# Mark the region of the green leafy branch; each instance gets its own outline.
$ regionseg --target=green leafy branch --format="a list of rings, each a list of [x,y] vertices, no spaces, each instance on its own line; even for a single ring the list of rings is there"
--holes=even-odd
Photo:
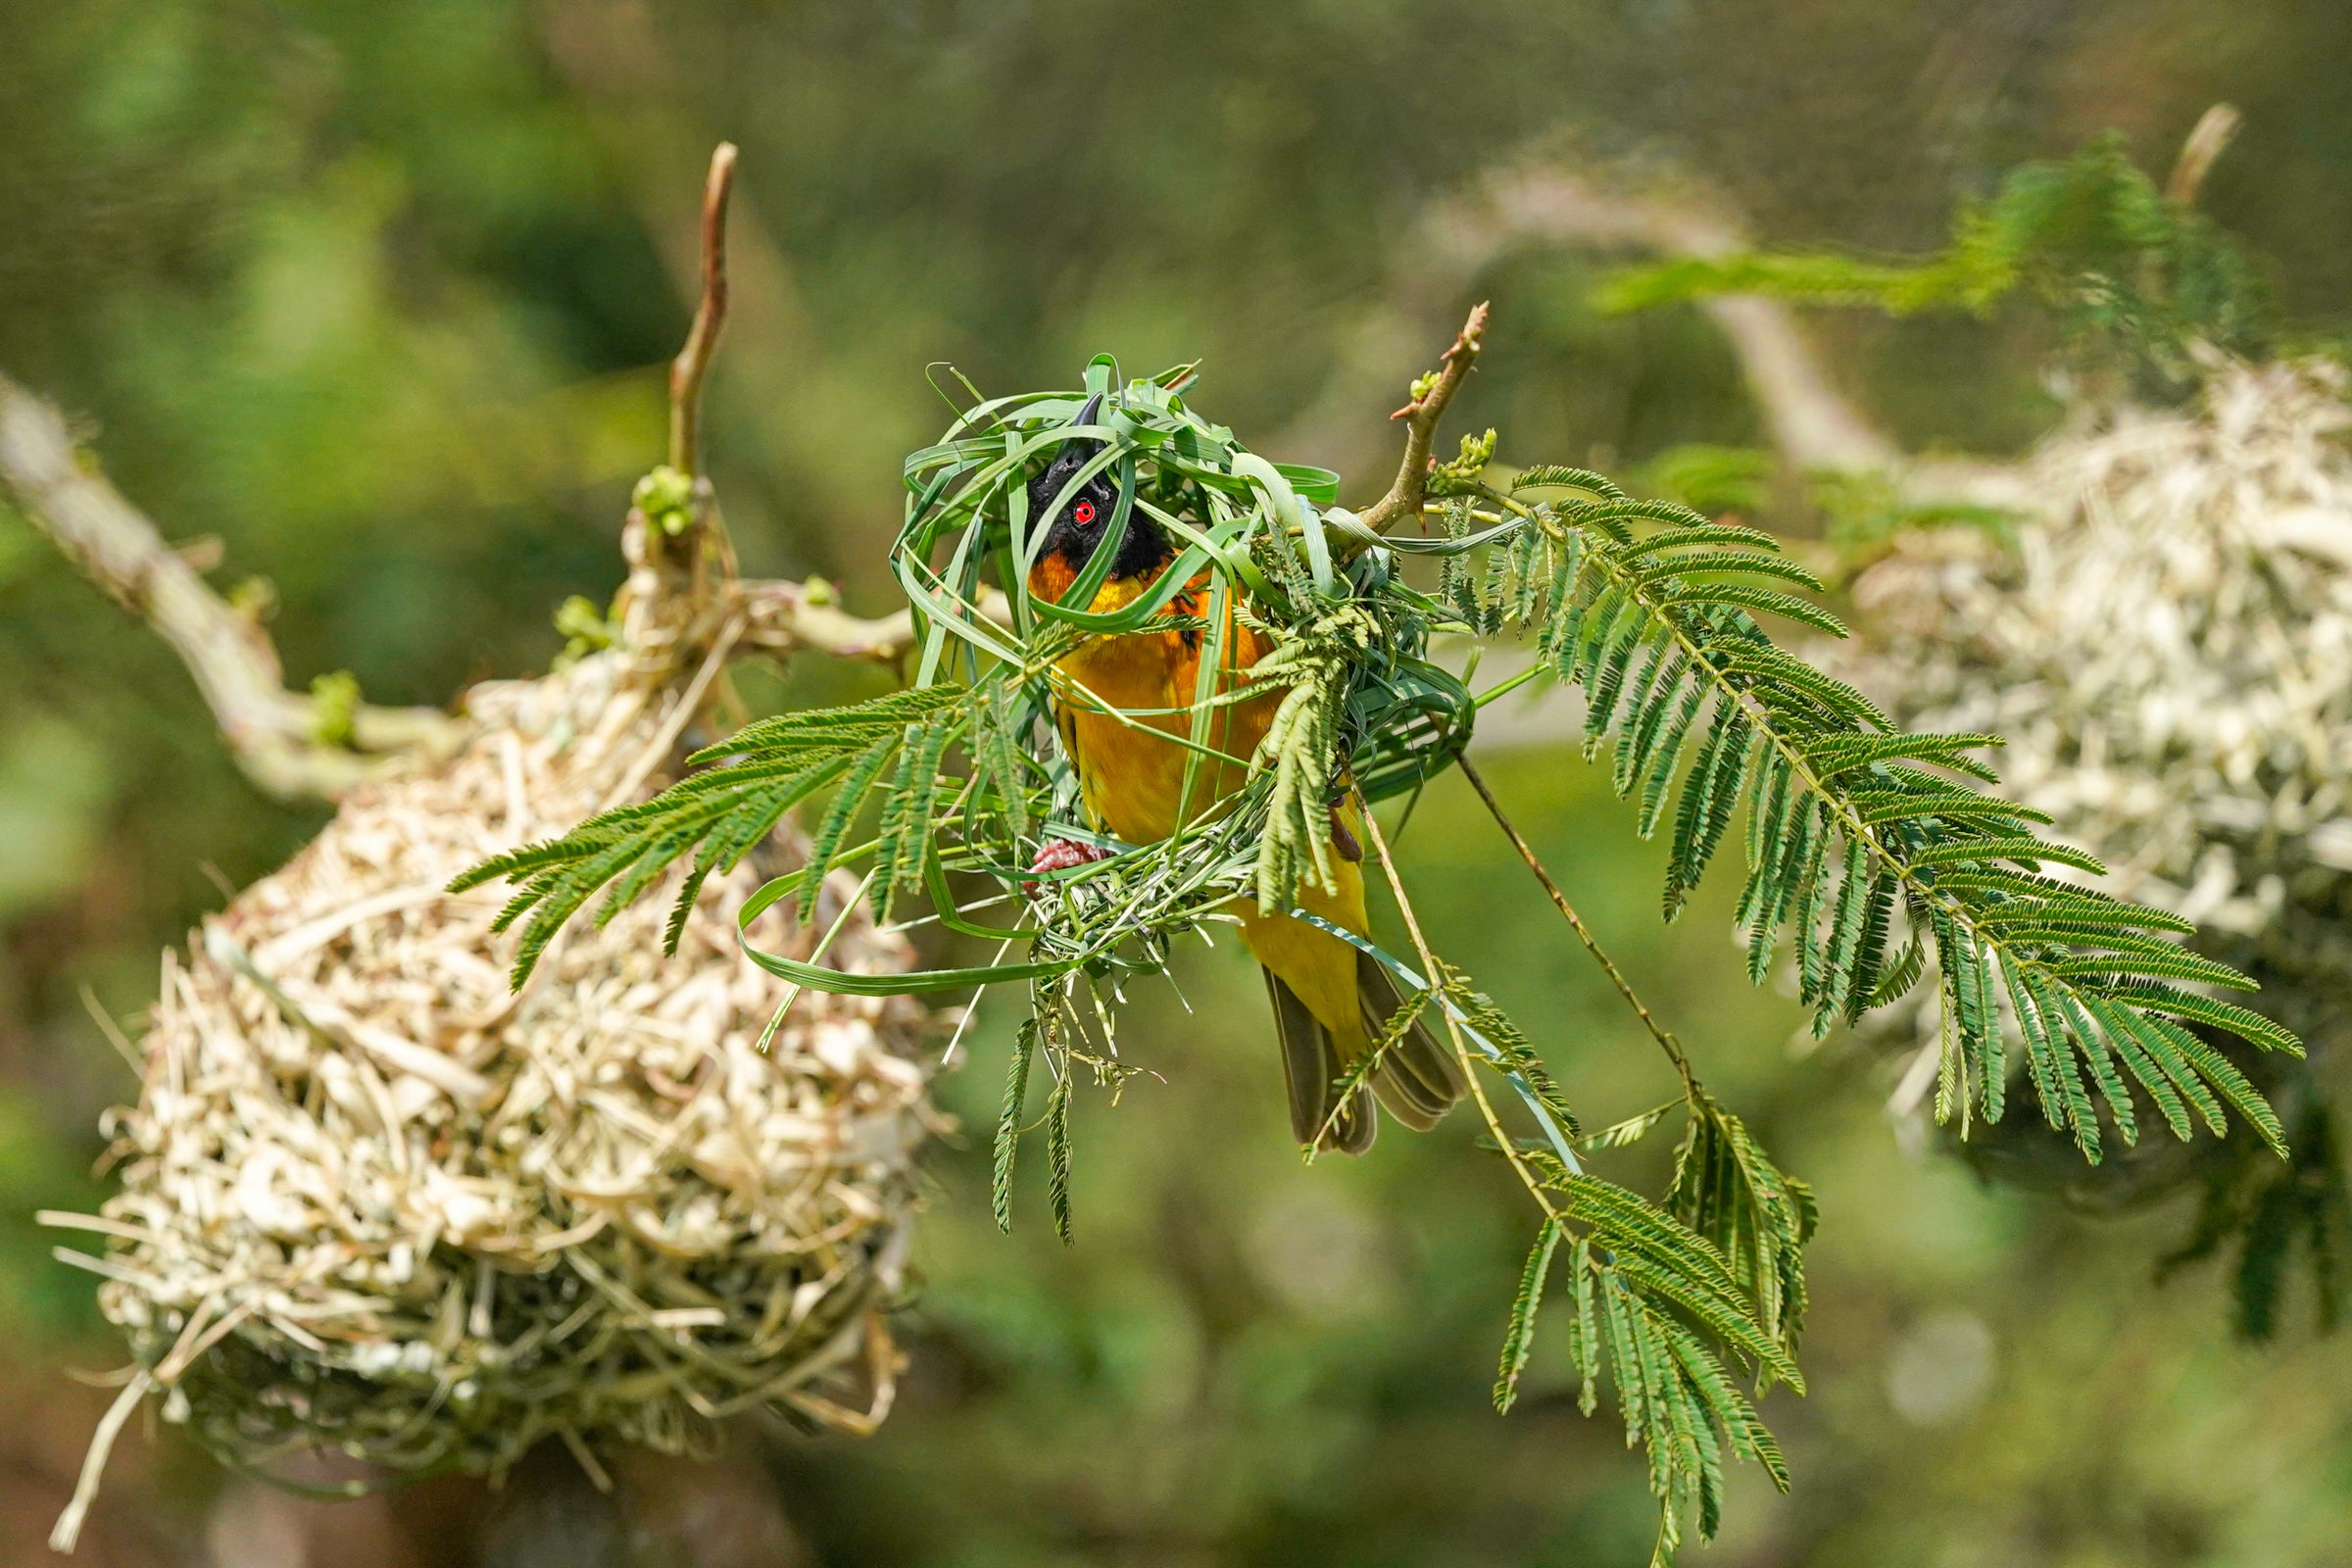
[[[1984,314],[2021,292],[2055,313],[2076,355],[2088,362],[2120,363],[2156,387],[2178,389],[2196,377],[2189,347],[2200,342],[2239,356],[2261,353],[2276,329],[2261,278],[2239,245],[2192,206],[2193,184],[2164,192],[2133,164],[2121,137],[2109,132],[2067,160],[2029,163],[2010,172],[1991,199],[1959,207],[1946,249],[1919,262],[1877,261],[1833,251],[1754,251],[1716,257],[1680,259],[1620,273],[1602,287],[1596,300],[1605,311],[1625,312],[1727,294],[1761,294],[1815,304],[1871,307],[1899,317],[1936,309]]]
[[[1114,1047],[1123,979],[1162,971],[1177,938],[1214,931],[1241,898],[1320,925],[1391,970],[1405,997],[1359,1074],[1416,1019],[1442,1021],[1490,1138],[1536,1203],[1542,1222],[1505,1337],[1496,1401],[1513,1400],[1563,1250],[1574,1303],[1570,1348],[1587,1388],[1613,1381],[1630,1440],[1645,1447],[1666,1553],[1691,1511],[1712,1532],[1727,1453],[1787,1473],[1737,1376],[1796,1387],[1812,1197],[1701,1084],[1687,1054],[1628,984],[1461,755],[1481,701],[1426,657],[1433,634],[1532,632],[1540,668],[1584,690],[1587,752],[1637,806],[1638,831],[1671,838],[1664,911],[1671,920],[1740,823],[1747,866],[1738,907],[1757,982],[1786,939],[1817,1032],[1905,995],[1934,969],[1945,1015],[1939,1117],[1999,1119],[2017,1056],[2044,1113],[2097,1159],[2106,1127],[2137,1137],[2133,1084],[2180,1137],[2232,1108],[2279,1148],[2278,1120],[2209,1035],[2298,1051],[2286,1030],[2203,989],[2246,981],[2172,941],[2182,923],[2045,871],[2097,874],[2095,859],[2035,835],[2036,813],[1984,792],[1984,736],[1902,736],[1865,698],[1772,642],[1761,616],[1841,636],[1811,576],[1764,534],[1628,494],[1587,470],[1540,466],[1490,485],[1491,439],[1432,464],[1430,428],[1478,355],[1477,314],[1406,409],[1408,460],[1390,495],[1359,518],[1336,507],[1336,475],[1265,463],[1185,405],[1190,368],[1117,387],[1108,360],[1090,365],[1083,391],[977,401],[906,466],[907,517],[892,560],[913,613],[914,687],[868,703],[766,719],[697,755],[667,791],[476,867],[461,883],[517,879],[501,925],[519,925],[516,980],[601,889],[599,919],[674,874],[679,910],[799,807],[814,814],[804,863],[746,902],[739,917],[751,960],[798,985],[875,996],[1025,984],[1031,1006],[1008,1067],[992,1160],[992,1211],[1009,1224],[1012,1172],[1041,1063],[1049,1200],[1058,1234],[1069,1236],[1072,1087],[1081,1068],[1114,1091],[1129,1073]],[[1458,763],[1571,926],[1655,1039],[1681,1079],[1684,1137],[1662,1203],[1606,1181],[1584,1163],[1658,1126],[1662,1110],[1584,1140],[1567,1097],[1529,1039],[1428,943],[1372,807]],[[758,946],[748,934],[767,908],[805,906],[833,868],[862,864],[882,918],[917,889],[942,926],[1000,946],[991,963],[865,977]],[[1141,512],[1170,539],[1175,558],[1117,610],[1094,610],[1104,551],[1054,600],[1028,587],[1049,517],[1031,515],[1027,481],[1074,437],[1099,444],[1081,471],[1116,486],[1115,521]],[[1124,845],[1088,822],[1073,762],[1044,720],[1087,706],[1186,750],[1184,820],[1163,842]],[[1182,710],[1121,712],[1058,664],[1084,639],[1141,632],[1196,638],[1200,675]],[[1296,906],[1299,887],[1333,875],[1335,810],[1349,797],[1413,940],[1410,963]],[[1219,714],[1281,693],[1265,741],[1246,760],[1219,750]],[[1102,858],[1038,870],[1036,851],[1054,838],[1090,845]],[[1244,624],[1273,645],[1248,671],[1225,653]],[[1405,560],[1440,561],[1434,593],[1405,581]],[[1508,1089],[1536,1132],[1515,1131],[1489,1085]],[[1021,911],[1010,926],[981,918],[1003,902]]]
[[[1732,1376],[1726,1357],[1755,1370],[1761,1388],[1778,1379],[1801,1393],[1804,1383],[1791,1353],[1794,1324],[1784,1309],[1769,1324],[1759,1310],[1756,1291],[1722,1248],[1683,1217],[1585,1170],[1558,1136],[1575,1125],[1547,1078],[1540,1090],[1508,1067],[1535,1054],[1487,998],[1468,992],[1466,978],[1445,967],[1431,950],[1376,817],[1364,810],[1367,837],[1422,961],[1440,984],[1422,989],[1437,1001],[1482,1121],[1544,1215],[1512,1306],[1494,1396],[1498,1409],[1509,1410],[1530,1354],[1554,1254],[1562,1240],[1573,1237],[1570,1271],[1577,1308],[1568,1328],[1570,1355],[1584,1383],[1580,1406],[1591,1415],[1604,1370],[1616,1385],[1628,1443],[1645,1449],[1650,1490],[1661,1507],[1656,1561],[1668,1561],[1681,1540],[1682,1517],[1695,1507],[1702,1537],[1711,1537],[1719,1524],[1724,1454],[1756,1460],[1784,1492],[1789,1477],[1777,1446]],[[1480,1067],[1498,1067],[1519,1086],[1554,1139],[1551,1148],[1511,1137],[1481,1082]],[[1740,1197],[1727,1183],[1693,1187],[1692,1215],[1711,1229],[1736,1232],[1773,1224],[1772,1216],[1751,1206],[1733,1211]],[[1788,1266],[1800,1271],[1792,1237]]]
[[[796,899],[812,902],[816,888],[839,859],[857,811],[896,759],[901,760],[885,819],[886,874],[878,878],[878,898],[919,871],[922,855],[933,839],[940,753],[964,719],[962,691],[935,688],[902,691],[850,708],[787,713],[755,722],[726,741],[688,758],[689,766],[704,766],[649,801],[603,811],[557,839],[529,845],[486,860],[452,881],[454,892],[505,878],[521,883],[496,919],[496,930],[521,923],[512,982],[522,985],[556,934],[600,889],[611,888],[595,918],[600,927],[689,856],[694,857],[672,902],[664,951],[673,952],[699,892],[711,874],[730,870],[798,805],[828,786],[838,786],[790,891]]]
[[[1638,830],[1647,837],[1671,819],[1665,910],[1672,919],[1743,811],[1748,874],[1738,906],[1754,981],[1765,979],[1781,933],[1794,938],[1801,990],[1818,1033],[1903,994],[1936,959],[1946,1011],[1938,1117],[2001,1116],[2010,1041],[2022,1045],[2040,1108],[2095,1160],[2102,1144],[2092,1086],[2127,1144],[2139,1130],[2124,1079],[2137,1082],[2177,1135],[2188,1137],[2190,1109],[2219,1130],[2224,1102],[2282,1150],[2278,1120],[2241,1073],[2190,1024],[2235,1036],[2264,1050],[2301,1051],[2291,1034],[2267,1017],[2184,986],[2252,987],[2240,973],[2161,938],[2189,929],[2179,919],[2043,873],[2046,864],[2098,874],[2096,859],[2032,832],[2046,817],[1970,786],[1996,776],[1970,753],[1997,742],[1988,736],[1902,735],[1863,696],[1774,645],[1755,617],[1769,613],[1842,636],[1835,616],[1795,592],[1820,586],[1768,536],[1663,503],[1632,500],[1596,474],[1539,467],[1520,472],[1511,492],[1486,491],[1495,525],[1477,538],[1487,566],[1449,571],[1447,609],[1466,627],[1492,621],[1498,602],[1536,629],[1546,665],[1586,691],[1588,756],[1609,755],[1614,787],[1639,803]],[[1561,500],[1524,500],[1540,489],[1577,492]]]

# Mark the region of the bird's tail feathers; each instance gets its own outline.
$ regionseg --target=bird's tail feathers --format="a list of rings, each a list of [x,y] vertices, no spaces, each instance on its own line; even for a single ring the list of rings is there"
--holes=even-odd
[[[1271,1000],[1285,1074],[1293,1133],[1300,1144],[1313,1144],[1317,1151],[1361,1153],[1370,1148],[1378,1129],[1371,1094],[1359,1086],[1334,1115],[1336,1092],[1348,1067],[1330,1032],[1284,981],[1268,969],[1263,971]]]
[[[1458,1061],[1452,1050],[1432,1032],[1426,1009],[1390,1048],[1371,1076],[1371,1085],[1383,1105],[1402,1124],[1416,1131],[1428,1131],[1468,1090]],[[1376,1040],[1403,1003],[1396,981],[1388,969],[1371,956],[1356,952],[1357,998],[1366,1040]]]
[[[1363,1152],[1371,1147],[1377,1130],[1373,1098],[1403,1125],[1418,1132],[1432,1128],[1468,1091],[1458,1060],[1421,1016],[1392,1045],[1368,1078],[1341,1106],[1334,1098],[1355,1055],[1377,1037],[1403,1004],[1395,979],[1375,958],[1357,954],[1357,999],[1362,1034],[1348,1053],[1289,986],[1269,969],[1264,971],[1280,1042],[1294,1134],[1301,1144],[1313,1143],[1318,1152]]]

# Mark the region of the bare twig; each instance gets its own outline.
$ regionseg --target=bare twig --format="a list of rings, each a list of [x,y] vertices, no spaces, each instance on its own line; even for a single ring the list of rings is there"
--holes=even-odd
[[[912,620],[908,610],[867,620],[842,611],[829,589],[812,581],[807,584],[783,580],[759,580],[737,583],[734,596],[744,618],[743,644],[775,654],[806,650],[841,658],[894,664],[912,645]],[[982,606],[991,618],[1009,623],[1008,608],[998,613],[986,603]]]
[[[663,683],[704,662],[723,626],[734,624],[729,610],[736,583],[736,563],[710,479],[698,473],[701,395],[727,308],[727,215],[737,158],[735,145],[721,142],[710,156],[700,220],[700,295],[688,337],[671,366],[669,468],[672,483],[683,481],[682,493],[662,500],[648,495],[661,475],[649,476],[624,523],[621,551],[631,569],[616,602],[624,640],[646,677]]]
[[[702,289],[703,257],[697,250],[698,215],[680,172],[703,167],[709,151],[676,107],[695,100],[699,79],[677,60],[660,9],[637,0],[552,0],[529,8],[545,55],[584,110],[587,132],[596,138],[682,304],[694,309]],[[730,357],[720,401],[760,450],[792,458],[806,505],[803,552],[819,561],[839,540],[823,526],[828,511],[850,505],[851,496],[824,462],[803,462],[822,412],[842,387],[799,281],[795,263],[763,217],[757,189],[738,181],[727,215],[727,324]]]
[[[1739,296],[1703,301],[1700,307],[1730,341],[1781,455],[1794,468],[1843,470],[1888,467],[1899,459],[1898,449],[1841,393],[1791,312],[1775,300]],[[1726,254],[1748,243],[1740,225],[1699,195],[1663,188],[1637,195],[1605,186],[1554,167],[1527,167],[1493,175],[1483,191],[1483,217],[1516,244],[1532,238],[1601,248],[1641,247],[1671,256],[1704,257]]]
[[[1414,398],[1391,416],[1407,421],[1405,452],[1396,480],[1387,494],[1366,511],[1361,520],[1373,532],[1382,532],[1404,521],[1420,519],[1432,457],[1434,429],[1479,355],[1489,308],[1484,301],[1473,308],[1438,370]]]
[[[324,739],[320,705],[312,697],[286,690],[276,651],[259,625],[220,597],[76,448],[63,415],[47,402],[0,374],[0,491],[90,579],[167,639],[188,668],[242,768],[263,788],[281,797],[337,796],[413,753],[447,753],[466,733],[463,722],[435,710],[360,706],[353,711],[349,746]]]
[[[727,297],[725,229],[737,154],[736,145],[723,141],[712,152],[706,183],[701,223],[702,270],[701,296],[687,342],[671,365],[669,466],[690,477],[698,471],[700,447],[700,406],[703,383],[726,314]]]
[[[2229,103],[2216,103],[2205,111],[2183,143],[2167,185],[2167,198],[2183,206],[2193,206],[2215,162],[2233,140],[2242,123],[2242,114]]]
[[[2012,464],[1954,457],[1918,458],[1907,454],[1841,391],[1793,312],[1779,301],[1753,296],[1726,296],[1697,302],[1730,342],[1782,459],[1799,472],[1875,472],[1888,479],[1902,497],[1920,503],[1954,502],[2030,511],[2034,504]],[[1637,248],[1671,257],[1718,257],[1750,243],[1740,224],[1705,196],[1669,187],[1633,194],[1546,163],[1500,167],[1454,201],[1439,204],[1424,218],[1421,242],[1441,282],[1449,276],[1457,293],[1503,253],[1533,243],[1606,249]],[[1372,389],[1359,376],[1347,391],[1356,408]],[[1425,278],[1409,295],[1429,299],[1433,285]]]
[[[721,143],[711,154],[701,216],[701,296],[687,340],[672,365],[670,380],[670,467],[691,480],[691,522],[678,537],[670,537],[641,509],[631,510],[622,548],[633,568],[620,600],[626,640],[650,669],[668,670],[715,646],[738,644],[775,654],[807,650],[847,658],[894,663],[912,643],[911,615],[906,611],[870,621],[845,613],[821,582],[741,581],[708,476],[698,475],[702,390],[728,308],[728,213],[738,153],[733,143]]]
[[[1342,352],[1341,366],[1309,410],[1265,444],[1268,451],[1298,454],[1348,470],[1369,457],[1358,433],[1362,406],[1394,378],[1434,313],[1450,305],[1503,256],[1532,245],[1648,251],[1670,256],[1718,256],[1747,243],[1740,226],[1700,197],[1679,192],[1628,193],[1545,162],[1511,162],[1426,208],[1381,300],[1368,312]],[[1698,305],[1728,337],[1784,459],[1797,470],[1886,468],[1899,462],[1900,451],[1840,392],[1792,314],[1778,301],[1729,296]]]

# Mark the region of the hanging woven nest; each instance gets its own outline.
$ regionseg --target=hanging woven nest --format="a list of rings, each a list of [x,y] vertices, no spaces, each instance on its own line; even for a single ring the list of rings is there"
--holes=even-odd
[[[723,229],[735,149],[719,147],[704,193],[704,295],[672,377],[671,462],[640,483],[620,539],[629,573],[610,615],[576,617],[589,651],[541,679],[476,685],[461,718],[345,702],[334,741],[325,699],[284,693],[273,652],[78,455],[58,413],[0,379],[0,474],[83,569],[148,617],[183,653],[249,772],[270,788],[341,794],[340,810],[314,842],[168,955],[142,1042],[140,1098],[106,1118],[119,1189],[96,1215],[43,1214],[91,1248],[58,1254],[102,1276],[100,1310],[127,1336],[133,1359],[50,1544],[70,1551],[120,1431],[146,1400],[225,1462],[270,1479],[317,1484],[321,1454],[344,1492],[453,1470],[499,1478],[542,1438],[561,1437],[601,1484],[600,1446],[706,1452],[728,1416],[764,1406],[811,1425],[869,1432],[888,1413],[898,1363],[885,1316],[901,1295],[920,1147],[940,1123],[927,1099],[929,1014],[911,1001],[805,992],[748,960],[742,941],[851,974],[901,972],[913,957],[843,872],[786,911],[742,915],[767,879],[804,866],[807,845],[789,819],[706,882],[673,931],[662,898],[625,902],[561,932],[520,987],[498,890],[450,891],[461,872],[667,784],[727,694],[730,656],[808,650],[890,663],[906,644],[906,617],[855,621],[810,586],[740,580],[709,481],[693,474],[700,389],[725,310]]]
[[[762,878],[749,866],[710,880],[668,959],[656,900],[569,931],[519,994],[506,983],[513,939],[491,931],[500,896],[444,892],[457,871],[642,790],[670,750],[679,696],[652,697],[610,653],[546,679],[474,688],[474,737],[446,768],[361,791],[297,858],[207,921],[184,960],[167,955],[139,1103],[112,1115],[122,1189],[82,1228],[107,1238],[101,1310],[129,1336],[141,1386],[164,1392],[163,1414],[229,1462],[256,1468],[302,1448],[334,1448],[396,1476],[454,1469],[497,1475],[549,1433],[585,1454],[605,1440],[692,1451],[732,1412],[773,1403],[820,1423],[869,1428],[889,1406],[895,1361],[882,1314],[900,1289],[916,1152],[929,1126],[911,1004],[807,993],[762,1053],[759,1042],[787,990],[740,956],[735,915]],[[833,925],[825,961],[860,973],[906,966],[909,953],[830,887],[808,929],[763,932],[804,955]]]
[[[2054,435],[2025,462],[2015,491],[2034,503],[2008,551],[1973,530],[1947,528],[1906,535],[1853,585],[1868,638],[1840,666],[1905,728],[2000,734],[2004,793],[2051,814],[2059,834],[2105,859],[2108,890],[2197,922],[2211,947],[2264,980],[2267,1002],[2318,1043],[2352,1013],[2352,970],[2340,930],[2352,888],[2352,427],[2344,369],[2328,360],[2254,365],[2215,360],[2198,405],[2183,410],[2123,410],[2098,424]],[[1931,1081],[1937,1022],[1932,991],[1917,1015],[1890,1024],[1923,1044],[1896,1103],[1916,1103]]]
[[[2031,458],[2021,492],[2044,499],[2048,512],[2021,527],[2014,556],[1975,533],[1949,529],[1909,536],[1854,585],[1876,645],[1852,670],[1886,698],[1900,724],[2002,734],[2007,792],[2055,815],[2062,830],[2110,861],[2113,891],[2249,937],[2273,926],[2290,895],[2333,903],[2333,887],[2352,867],[2352,415],[2342,369],[2330,362],[2216,367],[2200,407],[2184,412],[2127,411],[2103,428],[2054,437]]]
[[[456,872],[641,790],[670,747],[672,725],[617,655],[598,655],[548,680],[476,687],[474,738],[447,768],[362,791],[298,858],[207,921],[184,961],[167,955],[139,1103],[113,1116],[122,1188],[84,1227],[108,1238],[101,1310],[127,1333],[142,1378],[165,1391],[164,1414],[229,1461],[259,1467],[299,1448],[329,1447],[401,1475],[454,1468],[499,1474],[544,1435],[690,1450],[728,1413],[775,1402],[821,1422],[869,1427],[888,1406],[894,1359],[881,1314],[899,1289],[915,1153],[928,1125],[914,1007],[807,993],[762,1053],[758,1042],[787,990],[740,956],[735,914],[762,878],[749,866],[710,881],[671,958],[663,958],[661,906],[649,902],[569,933],[520,994],[506,985],[513,939],[491,932],[500,897],[443,891]],[[832,888],[808,931],[766,931],[803,954],[838,918],[825,960],[860,973],[906,966],[909,954]]]

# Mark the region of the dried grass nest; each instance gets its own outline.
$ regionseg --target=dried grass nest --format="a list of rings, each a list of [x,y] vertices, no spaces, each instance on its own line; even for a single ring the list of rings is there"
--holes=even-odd
[[[257,1468],[303,1449],[338,1450],[394,1477],[456,1469],[499,1475],[544,1435],[561,1434],[593,1470],[599,1442],[695,1451],[730,1413],[772,1404],[821,1424],[869,1428],[889,1406],[896,1359],[882,1315],[901,1288],[917,1149],[933,1127],[917,1047],[926,1014],[909,1003],[805,994],[763,1054],[758,1041],[788,989],[740,956],[734,916],[762,877],[749,864],[705,889],[673,959],[661,953],[665,901],[656,896],[564,933],[520,994],[507,986],[512,939],[489,930],[503,894],[444,892],[456,871],[644,792],[672,753],[687,700],[641,684],[618,654],[601,654],[544,680],[479,685],[467,700],[478,729],[452,763],[355,794],[312,845],[206,922],[185,959],[166,954],[138,1104],[110,1114],[122,1184],[97,1216],[49,1216],[103,1238],[101,1309],[128,1335],[136,1365],[92,1459],[147,1392],[162,1392],[164,1415],[230,1463]],[[824,961],[859,973],[906,967],[910,953],[858,906],[833,935]],[[805,956],[855,891],[830,884],[805,931],[763,914],[761,942]],[[769,844],[765,869],[793,860],[792,845]]]
[[[2005,794],[2051,813],[2059,834],[2103,858],[2115,873],[2101,885],[2193,920],[2270,982],[2352,995],[2352,956],[2340,933],[2352,895],[2352,405],[2340,364],[2317,360],[2261,365],[2215,362],[2199,404],[2178,411],[2132,410],[2048,439],[2025,464],[2018,492],[2034,505],[2011,553],[1969,529],[1912,533],[1854,584],[1867,637],[1839,665],[1907,728],[1999,733]],[[1932,988],[1916,1027],[1923,1041],[1936,1035]],[[1925,1089],[1932,1065],[1924,1049],[1912,1087]]]

